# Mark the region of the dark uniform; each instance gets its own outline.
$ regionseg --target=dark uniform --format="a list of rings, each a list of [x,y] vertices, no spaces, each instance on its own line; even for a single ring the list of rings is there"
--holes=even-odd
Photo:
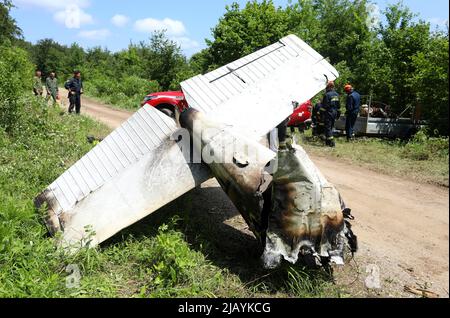
[[[354,135],[354,127],[360,111],[361,101],[361,97],[359,93],[353,90],[349,93],[348,94],[346,104],[346,130],[347,140],[351,139]]]
[[[323,121],[320,117],[320,109],[322,108],[322,104],[320,103],[316,103],[312,110],[312,115],[311,117],[313,125],[313,129],[312,130],[313,136],[319,136],[324,133],[324,125]]]
[[[77,114],[80,114],[81,106],[81,96],[83,88],[83,85],[82,80],[74,77],[69,80],[69,81],[65,83],[65,88],[70,91],[69,92],[68,96],[70,104],[69,109],[69,113],[72,113],[74,108],[75,108]]]
[[[340,109],[340,105],[339,94],[333,89],[328,91],[327,91],[323,99],[322,103],[322,107],[320,110],[320,117],[322,118],[324,125],[326,141],[326,145],[333,147],[335,146],[333,134],[334,127],[337,116]]]

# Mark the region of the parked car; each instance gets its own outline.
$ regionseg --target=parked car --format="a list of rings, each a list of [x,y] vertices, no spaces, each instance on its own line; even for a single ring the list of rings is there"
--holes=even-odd
[[[168,116],[174,118],[175,116],[175,111],[177,108],[180,112],[189,106],[182,91],[169,91],[167,92],[158,92],[147,95],[141,103],[141,106],[149,105],[156,108]],[[303,131],[310,128],[312,121],[311,122],[312,105],[310,100],[300,105],[298,102],[292,102],[295,109],[288,124],[289,127],[297,127]]]

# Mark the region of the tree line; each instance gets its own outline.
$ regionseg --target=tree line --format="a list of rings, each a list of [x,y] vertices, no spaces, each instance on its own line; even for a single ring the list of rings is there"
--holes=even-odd
[[[387,7],[378,18],[373,15],[372,4],[369,0],[302,0],[292,1],[284,7],[274,5],[273,0],[252,1],[242,7],[235,3],[226,7],[226,11],[211,31],[211,39],[206,40],[207,48],[189,58],[183,55],[181,48],[166,36],[164,31],[154,33],[147,42],[130,43],[128,47],[118,52],[111,52],[105,48],[98,47],[84,49],[75,43],[69,46],[60,44],[50,39],[44,39],[32,44],[23,40],[20,31],[12,19],[3,21],[0,30],[15,45],[27,51],[32,62],[45,73],[55,70],[60,78],[67,78],[75,68],[81,70],[92,95],[108,98],[117,103],[129,103],[129,107],[137,107],[137,101],[148,93],[161,90],[177,90],[181,81],[197,74],[207,72],[275,42],[287,34],[296,34],[336,66],[341,75],[337,82],[340,92],[346,83],[352,83],[363,95],[372,95],[374,99],[390,105],[393,112],[399,113],[408,108],[420,107],[423,119],[429,120],[432,134],[448,135],[448,27],[444,30],[432,30],[430,24],[422,20],[401,2]],[[1,15],[8,15],[8,1],[1,0]]]

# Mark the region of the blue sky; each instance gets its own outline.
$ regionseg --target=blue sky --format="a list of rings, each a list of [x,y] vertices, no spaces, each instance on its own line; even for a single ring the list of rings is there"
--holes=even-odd
[[[136,42],[147,39],[153,30],[160,29],[167,29],[168,37],[179,43],[186,55],[191,55],[205,47],[204,39],[210,37],[210,31],[216,24],[225,11],[225,6],[236,0],[167,0],[163,1],[149,0],[131,0],[127,1],[111,0],[12,0],[16,7],[11,13],[22,29],[26,40],[33,42],[43,38],[52,38],[60,43],[67,44],[77,42],[86,48],[100,45],[114,51],[127,47],[130,41]],[[405,4],[415,12],[419,13],[421,19],[431,22],[433,27],[445,28],[445,23],[448,19],[449,4],[448,0],[404,0]],[[381,11],[388,4],[398,2],[395,0],[374,0]],[[289,0],[274,0],[275,4],[285,6]],[[235,1],[243,5],[248,1],[240,0]]]

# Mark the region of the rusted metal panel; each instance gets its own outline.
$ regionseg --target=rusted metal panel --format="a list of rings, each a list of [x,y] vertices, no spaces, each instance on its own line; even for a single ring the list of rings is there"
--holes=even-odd
[[[194,151],[202,154],[202,160],[210,169],[213,175],[239,211],[255,235],[260,238],[264,228],[261,215],[264,202],[263,194],[269,187],[272,181],[272,176],[265,170],[277,154],[257,141],[249,139],[230,130],[222,124],[212,121],[204,114],[191,108],[182,113],[180,119],[180,125],[188,130],[194,141]]]
[[[273,176],[272,208],[268,222],[267,237],[264,253],[262,257],[265,267],[274,268],[280,265],[282,258],[292,263],[296,263],[299,257],[305,257],[306,262],[311,262],[322,266],[321,259],[327,259],[339,265],[344,265],[344,248],[346,241],[344,216],[340,196],[334,185],[330,184],[314,164],[301,146],[295,144],[279,151],[277,159],[278,167]]]

